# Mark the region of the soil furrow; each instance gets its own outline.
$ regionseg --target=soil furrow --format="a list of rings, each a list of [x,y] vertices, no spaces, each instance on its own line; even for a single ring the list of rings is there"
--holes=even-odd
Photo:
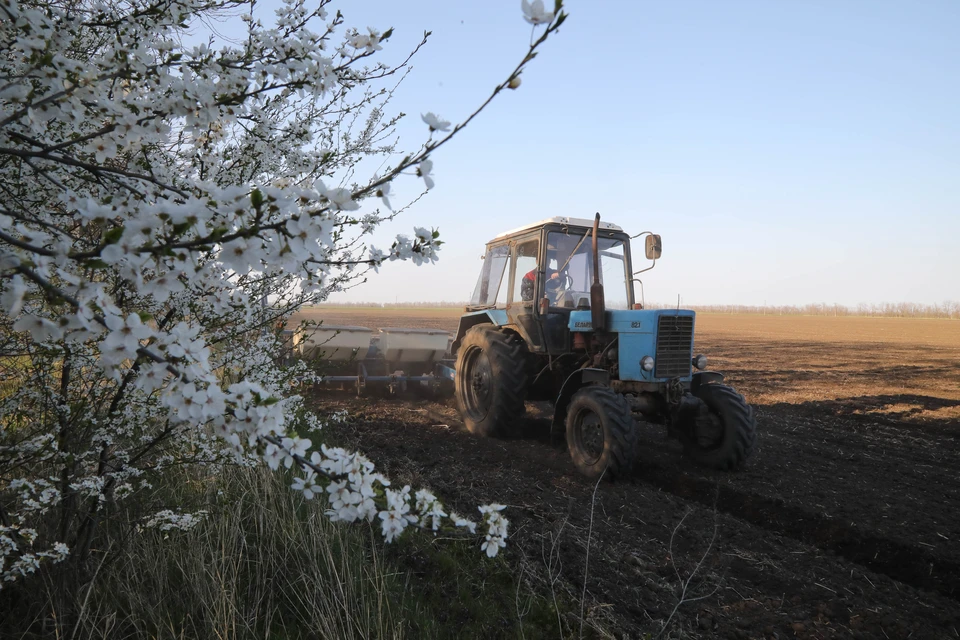
[[[641,467],[636,474],[642,480],[687,500],[692,500],[709,507],[715,505],[719,510],[758,526],[835,553],[853,562],[917,588],[935,591],[955,600],[960,600],[960,564],[937,556],[920,548],[878,536],[855,525],[772,498],[756,494],[742,492],[720,483],[682,473],[652,463]]]

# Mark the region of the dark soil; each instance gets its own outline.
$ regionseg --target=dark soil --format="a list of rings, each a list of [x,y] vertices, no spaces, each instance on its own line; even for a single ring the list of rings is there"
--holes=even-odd
[[[735,474],[705,471],[683,458],[679,444],[665,438],[661,427],[641,423],[641,451],[631,477],[596,484],[576,474],[561,433],[551,433],[549,405],[528,405],[527,421],[508,439],[471,437],[463,428],[452,401],[383,400],[326,394],[318,396],[319,406],[347,408],[353,418],[337,435],[364,451],[397,480],[431,486],[449,505],[466,513],[489,501],[506,502],[511,525],[507,559],[542,590],[560,592],[566,602],[580,603],[586,575],[585,621],[598,637],[656,637],[666,627],[663,637],[742,638],[960,638],[960,323],[887,319],[706,315],[697,319],[697,348],[757,408],[758,446],[746,469]],[[385,317],[363,310],[368,326],[440,326],[455,331],[457,317]],[[562,620],[564,636],[579,636],[579,610]],[[544,629],[544,637],[559,637],[559,628]]]
[[[960,638],[960,425],[950,421],[914,423],[858,411],[879,401],[873,397],[839,403],[757,406],[760,429],[758,448],[746,470],[734,474],[703,471],[682,457],[678,443],[665,439],[659,426],[642,425],[641,457],[631,478],[596,485],[575,473],[561,434],[551,432],[548,405],[530,405],[521,432],[503,440],[472,436],[463,428],[452,401],[382,400],[324,393],[316,397],[323,409],[347,408],[353,418],[335,436],[364,450],[389,476],[432,488],[452,507],[468,513],[487,501],[506,502],[512,525],[507,557],[547,590],[550,586],[579,602],[586,569],[586,621],[596,634],[635,637],[659,633],[669,619],[665,636],[759,638]],[[563,634],[577,633],[579,621],[568,614]],[[557,628],[544,630],[544,636],[559,636]]]

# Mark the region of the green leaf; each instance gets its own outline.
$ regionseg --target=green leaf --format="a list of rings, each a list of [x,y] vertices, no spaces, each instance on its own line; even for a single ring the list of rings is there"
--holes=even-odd
[[[119,241],[124,231],[123,225],[118,227],[114,227],[104,233],[103,240],[104,244],[108,245],[113,244]]]
[[[262,192],[256,187],[251,193],[251,202],[254,207],[258,209],[262,206],[264,200]]]

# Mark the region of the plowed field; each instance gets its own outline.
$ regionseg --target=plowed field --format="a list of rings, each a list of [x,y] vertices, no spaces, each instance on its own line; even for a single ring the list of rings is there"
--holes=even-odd
[[[631,637],[660,633],[665,620],[672,619],[664,636],[754,638],[960,638],[960,322],[943,320],[702,315],[697,318],[697,347],[758,410],[759,446],[746,470],[734,474],[703,471],[682,458],[678,443],[665,439],[659,427],[642,424],[641,454],[633,478],[595,485],[574,472],[561,434],[551,432],[548,405],[530,404],[523,430],[508,439],[482,439],[465,433],[452,401],[379,400],[318,392],[316,402],[325,408],[347,407],[353,417],[337,436],[356,444],[392,475],[434,488],[451,505],[464,511],[494,499],[508,504],[512,527],[508,558],[539,588],[565,593],[579,603],[586,573],[586,618],[598,634]],[[328,324],[456,328],[458,310],[318,310]],[[577,621],[563,620],[564,631],[577,630]],[[544,635],[556,637],[559,629],[546,629]]]

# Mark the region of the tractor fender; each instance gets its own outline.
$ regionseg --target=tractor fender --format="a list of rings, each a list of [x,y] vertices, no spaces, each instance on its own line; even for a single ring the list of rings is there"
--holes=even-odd
[[[720,383],[724,381],[724,376],[722,373],[709,371],[701,371],[693,374],[690,387],[690,393],[696,395],[699,385],[713,383]]]
[[[561,425],[565,422],[567,409],[573,395],[582,387],[592,385],[608,385],[610,378],[608,370],[592,368],[581,368],[570,374],[564,383],[555,402],[555,409],[553,422],[554,426]]]
[[[451,348],[452,353],[456,353],[463,338],[468,330],[475,326],[482,324],[491,324],[497,327],[507,324],[506,312],[504,310],[492,309],[468,313],[461,316],[456,336]]]

